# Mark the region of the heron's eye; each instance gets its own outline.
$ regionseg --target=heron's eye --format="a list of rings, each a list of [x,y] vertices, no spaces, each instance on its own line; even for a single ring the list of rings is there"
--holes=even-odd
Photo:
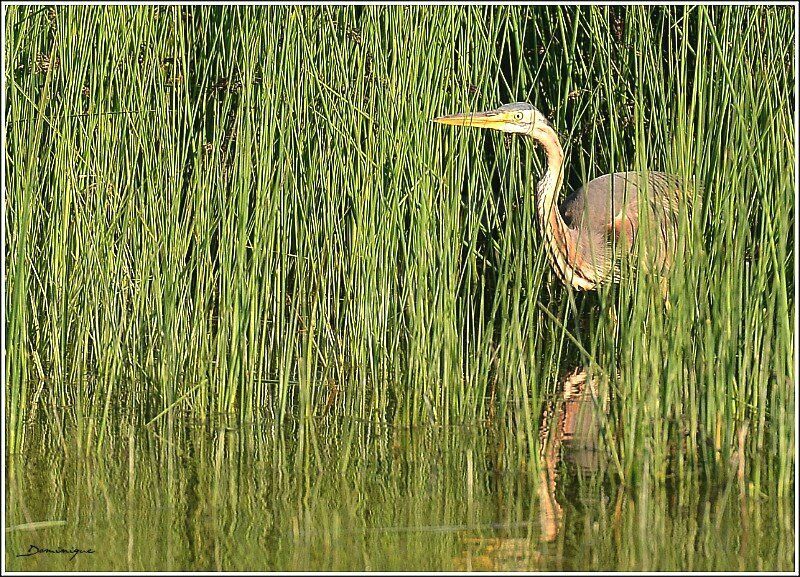
[[[517,112],[516,114],[515,112],[514,119],[517,121],[522,121],[524,116],[522,112]]]

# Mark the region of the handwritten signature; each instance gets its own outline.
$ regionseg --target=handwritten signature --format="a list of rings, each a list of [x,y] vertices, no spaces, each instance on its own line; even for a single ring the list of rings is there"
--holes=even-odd
[[[63,548],[53,549],[35,546],[31,544],[26,553],[18,554],[17,557],[28,557],[40,554],[66,554],[71,555],[70,560],[74,560],[77,555],[82,553],[89,554],[95,553],[94,549],[81,549],[77,548],[67,549]]]

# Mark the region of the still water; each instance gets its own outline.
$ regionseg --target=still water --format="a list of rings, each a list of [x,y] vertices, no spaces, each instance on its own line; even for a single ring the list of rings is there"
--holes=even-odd
[[[541,449],[542,465],[535,467],[516,455],[514,436],[504,427],[488,428],[485,423],[399,428],[369,422],[316,419],[280,425],[272,421],[239,423],[230,415],[219,415],[211,422],[197,422],[179,413],[155,427],[122,422],[97,455],[78,450],[74,439],[43,428],[30,432],[26,454],[8,456],[6,474],[6,569],[16,571],[132,571],[443,570],[456,571],[687,570],[792,570],[794,557],[793,502],[750,492],[733,474],[723,474],[717,484],[689,480],[628,488],[615,484],[592,432],[592,420],[583,404],[567,397],[549,406],[551,428]]]

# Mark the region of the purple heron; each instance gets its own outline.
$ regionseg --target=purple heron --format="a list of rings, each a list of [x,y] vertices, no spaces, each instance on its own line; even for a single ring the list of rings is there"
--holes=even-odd
[[[556,132],[544,115],[530,104],[519,102],[482,112],[453,114],[433,119],[437,123],[485,128],[526,136],[543,147],[546,155],[547,168],[537,186],[536,211],[550,262],[561,281],[577,290],[591,290],[606,282],[620,280],[619,257],[631,252],[636,238],[647,225],[646,243],[638,242],[644,268],[664,275],[672,263],[678,239],[678,222],[680,200],[691,201],[692,193],[677,177],[661,172],[617,172],[597,177],[569,196],[557,207],[556,202],[564,175],[564,153]]]

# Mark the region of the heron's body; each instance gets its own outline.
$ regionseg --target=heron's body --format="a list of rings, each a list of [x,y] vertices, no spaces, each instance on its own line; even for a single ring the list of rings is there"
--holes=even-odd
[[[543,147],[547,157],[547,168],[537,186],[537,216],[552,267],[564,283],[578,290],[590,290],[605,282],[619,280],[620,259],[632,254],[632,247],[638,246],[641,263],[649,270],[664,273],[672,263],[677,242],[680,201],[691,201],[691,191],[682,185],[677,177],[661,172],[621,172],[604,175],[589,182],[558,205],[557,198],[563,179],[564,154],[556,133],[552,126],[540,112],[527,103],[515,103],[490,111],[472,114],[458,114],[437,118],[439,123],[484,127],[527,136]]]
[[[647,242],[640,243],[639,250],[643,252],[642,261],[649,270],[665,274],[673,262],[677,230],[677,199],[683,194],[679,179],[665,172],[621,172],[605,175],[594,179],[562,201],[558,208],[571,237],[571,247],[566,250],[574,254],[583,271],[589,265],[588,277],[595,285],[607,280],[618,280],[619,260],[629,254],[642,226],[640,212],[648,211],[648,222],[652,224]]]

